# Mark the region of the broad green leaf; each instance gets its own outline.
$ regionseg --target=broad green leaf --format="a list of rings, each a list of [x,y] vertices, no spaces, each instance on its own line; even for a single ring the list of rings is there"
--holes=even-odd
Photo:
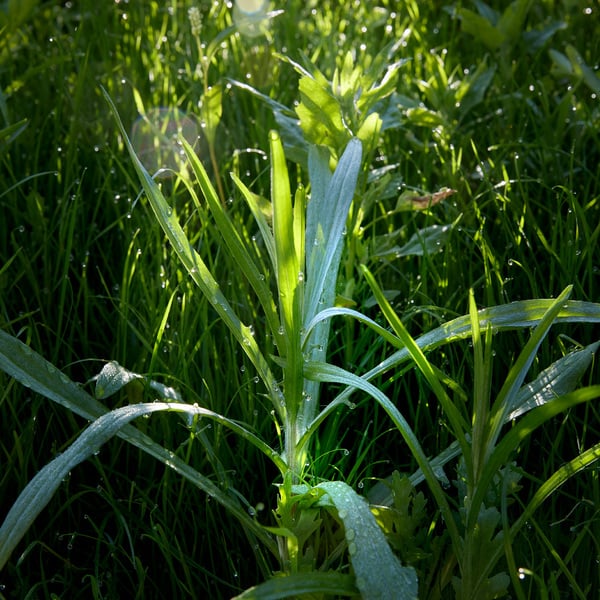
[[[362,72],[359,66],[355,67],[354,62],[353,53],[348,51],[344,57],[341,68],[336,68],[332,81],[332,88],[334,95],[345,101],[352,100],[358,90]]]
[[[325,594],[332,596],[355,596],[359,593],[353,577],[336,572],[324,572],[312,571],[283,576],[276,576],[263,583],[248,589],[231,600],[280,600],[310,594],[310,595]]]
[[[572,45],[567,45],[566,49],[566,53],[572,65],[574,74],[582,79],[591,90],[597,94],[600,94],[600,78],[592,68],[587,65],[582,57]]]
[[[378,525],[366,501],[344,482],[338,481],[318,483],[317,487],[325,491],[328,499],[336,508],[338,516],[343,523],[351,563],[354,571],[356,584],[363,598],[370,598],[384,600],[415,600],[418,596],[418,582],[415,570],[411,567],[404,567],[393,553],[381,529]]]
[[[95,394],[97,399],[103,399],[115,394],[125,386],[133,381],[145,381],[151,389],[155,390],[163,399],[167,400],[182,401],[180,394],[175,389],[160,382],[149,379],[143,375],[132,372],[124,368],[115,361],[109,361],[102,369],[96,379]]]
[[[501,32],[507,41],[514,44],[520,37],[524,30],[524,26],[527,15],[532,4],[532,0],[514,0],[503,12],[496,26],[497,30]]]
[[[551,21],[549,24],[539,29],[532,29],[524,32],[523,37],[527,46],[528,51],[532,53],[536,52],[542,48],[554,35],[556,32],[567,28],[568,26],[565,21]]]
[[[486,18],[468,9],[460,7],[456,9],[456,14],[461,21],[461,25],[462,31],[471,35],[479,42],[482,43],[491,50],[495,50],[501,46],[505,41],[506,37],[505,33],[495,26]]]
[[[439,113],[423,107],[418,107],[414,108],[408,108],[406,111],[406,117],[411,123],[417,126],[431,128],[443,127],[446,124],[443,116]]]
[[[308,209],[306,246],[309,259],[307,266],[307,294],[303,322],[307,323],[317,314],[321,298],[325,292],[328,296],[331,289],[335,289],[340,250],[348,213],[354,195],[362,158],[362,146],[360,140],[352,139],[348,144],[331,178],[325,175],[324,155],[313,151],[311,177],[314,173],[314,185]]]
[[[572,76],[574,72],[573,66],[568,58],[562,53],[554,49],[550,49],[549,52],[552,62],[551,72],[555,77],[560,78],[567,76]]]
[[[142,375],[129,371],[120,365],[115,361],[109,361],[102,369],[96,380],[95,393],[97,399],[105,399],[116,393],[132,381],[145,379]]]
[[[433,254],[440,251],[446,243],[452,231],[459,221],[460,217],[451,224],[441,226],[436,224],[422,229],[413,234],[407,243],[400,247],[396,246],[389,248],[384,253],[374,255],[381,257],[385,256],[398,258],[409,256],[420,256]]]
[[[460,103],[460,118],[462,118],[473,108],[482,102],[486,92],[494,77],[496,70],[496,64],[489,67],[484,59],[479,65],[474,73],[467,78],[460,87],[456,95],[456,101]]]
[[[480,326],[484,330],[489,323],[494,334],[502,331],[533,327],[538,324],[546,311],[553,304],[552,300],[540,299],[519,301],[482,309],[478,311]],[[462,316],[448,322],[416,339],[417,344],[423,351],[429,351],[446,344],[471,337],[471,324],[468,316]],[[600,304],[572,300],[564,303],[556,319],[555,323],[600,323]],[[405,347],[391,355],[363,376],[371,379],[409,360],[410,356]],[[327,318],[332,313],[326,313],[320,318]]]
[[[311,194],[307,209],[305,238],[306,258],[306,288],[303,321],[303,330],[320,309],[333,306],[335,300],[338,271],[343,245],[343,238],[348,212],[353,199],[357,179],[361,164],[362,150],[361,143],[357,140],[351,140],[339,161],[333,177],[329,169],[329,153],[326,148],[312,147],[309,154],[309,174],[311,186]],[[308,332],[304,335],[303,348],[305,356],[312,360],[322,360],[326,355],[328,346],[330,321],[323,321],[310,331],[311,336],[308,342]],[[306,381],[304,385],[305,401],[302,407],[301,416],[305,425],[311,422],[315,415],[319,399],[319,382]]]

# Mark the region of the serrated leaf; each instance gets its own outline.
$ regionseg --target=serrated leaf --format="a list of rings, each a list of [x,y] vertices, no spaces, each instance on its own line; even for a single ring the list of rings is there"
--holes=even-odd
[[[490,566],[489,558],[497,552],[498,548],[502,547],[504,535],[502,531],[495,532],[500,519],[500,512],[494,507],[481,510],[473,531],[467,533],[469,540],[465,544],[469,551],[469,555],[464,557],[465,567],[462,574],[462,578],[454,577],[452,583],[458,598],[467,597],[476,598],[480,600],[493,600],[506,594],[510,579],[506,573],[498,573],[488,578],[488,573]]]

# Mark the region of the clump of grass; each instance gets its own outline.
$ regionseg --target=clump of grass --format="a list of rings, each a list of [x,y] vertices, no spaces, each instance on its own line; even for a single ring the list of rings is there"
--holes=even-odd
[[[201,33],[190,31],[187,4],[65,6],[46,1],[12,22],[1,42],[0,162],[5,186],[0,193],[0,306],[2,325],[75,381],[89,382],[110,359],[145,377],[133,380],[104,402],[112,409],[155,398],[152,382],[175,388],[185,400],[243,424],[273,449],[289,440],[249,357],[192,282],[159,233],[99,88],[106,88],[127,127],[137,119],[136,93],[144,109],[174,107],[202,121],[220,109],[210,155],[207,139],[196,147],[228,217],[267,282],[275,276],[261,231],[230,172],[254,194],[269,198],[268,131],[282,131],[292,187],[308,184],[303,137],[287,137],[300,100],[307,70],[327,94],[337,72],[365,73],[389,43],[401,42],[381,67],[400,61],[390,92],[375,108],[388,126],[363,137],[370,145],[350,214],[336,289],[338,309],[356,309],[389,331],[384,336],[349,318],[333,318],[327,361],[370,381],[398,407],[428,457],[434,457],[462,438],[462,460],[447,462],[440,490],[417,483],[419,462],[402,441],[383,406],[356,392],[314,430],[301,480],[311,489],[290,489],[302,514],[323,520],[319,540],[305,538],[321,564],[343,572],[348,546],[336,508],[325,499],[318,482],[343,480],[379,507],[377,517],[390,545],[418,574],[420,597],[454,597],[475,584],[468,559],[483,544],[498,561],[484,585],[509,586],[516,597],[569,593],[592,598],[600,588],[592,548],[597,538],[598,485],[591,466],[599,429],[595,402],[570,395],[573,405],[511,448],[505,443],[500,481],[478,469],[475,441],[485,455],[485,411],[502,407],[494,399],[508,398],[507,373],[524,373],[525,356],[534,357],[524,384],[544,377],[544,369],[576,348],[589,355],[598,337],[598,325],[557,322],[533,354],[524,352],[531,337],[527,330],[505,331],[489,342],[485,319],[474,310],[517,300],[556,298],[570,285],[573,300],[598,301],[597,79],[592,66],[598,43],[595,19],[564,4],[538,7],[515,1],[515,27],[507,28],[511,13],[448,7],[441,11],[409,1],[398,7],[346,6],[291,3],[260,38],[224,37],[206,70],[195,70],[202,51],[233,23],[227,5],[201,5]],[[135,427],[175,454],[163,460],[193,467],[225,494],[218,501],[122,440],[111,440],[81,468],[72,470],[0,575],[1,594],[11,598],[28,594],[109,597],[116,591],[135,597],[183,596],[210,590],[213,597],[230,597],[265,580],[283,565],[260,530],[285,508],[271,484],[285,482],[277,467],[257,448],[233,436],[222,423],[155,417],[139,420]],[[71,444],[87,421],[2,374],[1,413],[3,516],[34,474]],[[185,233],[243,323],[252,323],[257,343],[266,355],[278,352],[257,294],[239,272],[203,199],[194,205],[183,176],[159,180],[159,189],[185,225]],[[392,355],[403,326],[416,339],[455,317],[468,313],[466,341],[431,348],[416,370],[408,361],[377,368]],[[444,187],[457,193],[421,212],[402,210],[407,198],[427,195]],[[344,383],[321,385],[320,406],[346,398]],[[448,533],[436,514],[443,496],[459,525]],[[462,498],[481,501],[487,476],[495,495],[480,513]],[[597,361],[592,361],[581,383],[592,390],[599,380]],[[207,109],[207,86],[221,90],[220,107]],[[349,139],[341,129],[331,151],[335,163]],[[452,224],[437,250],[426,237]],[[223,504],[248,516],[239,528]],[[538,425],[549,403],[523,418]],[[400,532],[413,532],[418,544],[407,549]],[[362,124],[344,116],[355,135]],[[555,490],[542,504],[539,489]],[[414,473],[409,482],[391,473]],[[477,538],[477,526],[490,536]]]

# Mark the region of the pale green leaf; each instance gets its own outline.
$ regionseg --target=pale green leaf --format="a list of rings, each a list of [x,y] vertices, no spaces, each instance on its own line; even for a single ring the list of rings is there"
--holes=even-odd
[[[558,397],[574,390],[580,379],[591,363],[594,355],[600,346],[599,341],[580,350],[571,352],[555,362],[539,374],[535,379],[520,389],[511,406],[512,410],[507,416],[507,420],[512,420],[534,408],[552,401]]]
[[[418,582],[415,570],[411,567],[404,567],[393,553],[381,529],[378,525],[366,501],[344,482],[338,481],[321,482],[317,487],[325,491],[336,509],[338,516],[343,523],[350,559],[355,575],[356,584],[363,598],[374,600],[415,600],[418,596]]]

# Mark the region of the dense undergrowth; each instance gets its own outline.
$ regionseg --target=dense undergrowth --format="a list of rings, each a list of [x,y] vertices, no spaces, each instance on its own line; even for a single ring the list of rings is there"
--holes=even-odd
[[[222,292],[268,358],[280,352],[259,298],[222,240],[222,229],[203,197],[193,203],[193,162],[181,160],[181,146],[148,142],[144,135],[183,119],[222,209],[274,290],[268,245],[236,178],[262,199],[272,198],[273,129],[281,133],[292,190],[310,186],[307,143],[328,146],[334,168],[353,135],[362,139],[362,163],[345,230],[335,291],[337,306],[359,311],[402,341],[403,328],[415,339],[454,318],[471,314],[472,337],[429,350],[434,375],[408,361],[377,373],[370,381],[397,405],[428,457],[435,457],[456,441],[453,418],[471,415],[504,393],[506,378],[533,334],[531,325],[477,338],[475,309],[519,301],[556,298],[571,285],[571,301],[600,302],[600,76],[600,23],[597,5],[568,1],[514,2],[502,18],[505,3],[387,2],[282,2],[257,37],[235,33],[231,5],[199,1],[200,24],[189,21],[190,2],[9,2],[0,9],[0,328],[20,340],[93,395],[94,379],[110,360],[148,378],[132,381],[102,401],[111,409],[155,399],[158,381],[185,400],[242,424],[273,448],[284,447],[287,434],[249,355],[180,262],[159,225],[102,89],[112,101],[149,173],[170,167],[154,179]],[[0,573],[0,598],[230,598],[286,569],[273,553],[217,500],[123,439],[113,438],[81,466],[71,469]],[[393,550],[418,576],[420,598],[491,597],[507,588],[510,597],[591,598],[600,595],[600,485],[596,455],[538,506],[507,545],[494,535],[517,521],[553,473],[600,442],[599,407],[592,397],[553,416],[513,449],[485,503],[499,514],[471,563],[502,548],[489,589],[467,597],[465,573],[437,497],[429,486],[390,478],[397,512],[379,517]],[[159,414],[136,420],[135,426],[216,484],[260,524],[282,530],[284,483],[275,463],[221,422]],[[377,505],[385,495],[380,482],[395,472],[413,474],[420,466],[383,407],[362,391],[334,410],[315,433],[296,483],[343,481]],[[88,422],[0,372],[0,513],[3,518],[34,474],[71,445]],[[333,365],[362,376],[393,354],[395,342],[354,318],[333,317],[327,359]],[[600,331],[596,317],[555,323],[535,353],[526,382],[575,349],[589,348],[590,364],[578,377],[580,388],[597,389],[600,373],[594,354]],[[301,565],[351,574],[340,506],[319,506],[319,531],[310,528]],[[333,115],[332,98],[308,84],[316,80],[334,91],[371,68],[378,83],[387,71],[390,86],[372,108],[383,120],[371,131],[356,106],[363,88],[339,100],[345,120],[337,125],[317,115]],[[465,465],[454,457],[438,475],[458,532],[464,524]],[[319,391],[321,407],[334,400],[346,384],[334,378]],[[430,379],[442,383],[458,415],[441,404]],[[401,323],[385,315],[383,295]],[[271,368],[289,367],[280,357]]]

